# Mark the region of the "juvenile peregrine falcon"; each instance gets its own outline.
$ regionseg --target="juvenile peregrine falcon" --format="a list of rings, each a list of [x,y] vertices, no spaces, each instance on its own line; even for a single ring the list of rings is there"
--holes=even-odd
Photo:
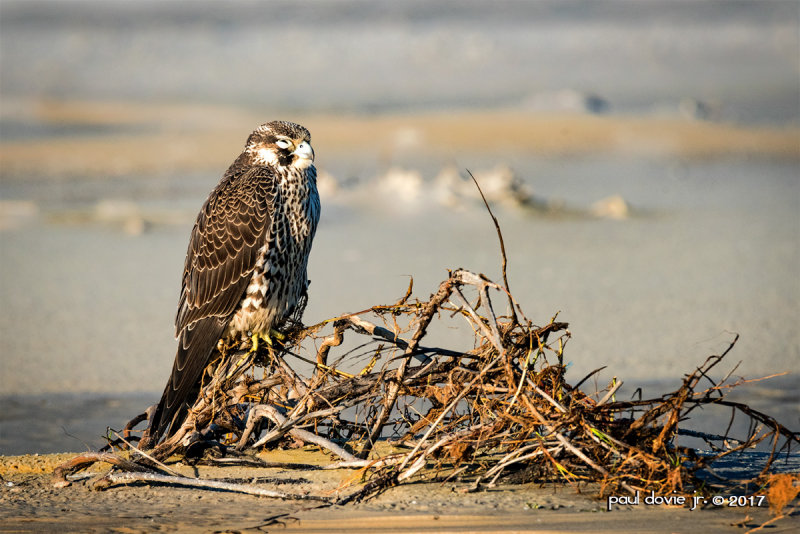
[[[239,339],[254,336],[268,337],[271,329],[291,314],[307,287],[307,263],[320,212],[313,152],[308,129],[290,122],[275,121],[261,125],[249,136],[244,150],[228,169],[201,209],[191,234],[186,258],[176,319],[177,352],[172,372],[140,446],[144,448],[156,444],[182,423],[190,406],[194,403],[202,373],[220,339]]]

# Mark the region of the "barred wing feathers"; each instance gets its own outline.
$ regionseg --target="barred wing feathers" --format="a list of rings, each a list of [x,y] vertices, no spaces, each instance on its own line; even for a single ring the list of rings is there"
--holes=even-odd
[[[182,287],[176,319],[176,333],[179,343],[173,370],[152,420],[153,438],[157,442],[173,422],[180,423],[188,409],[186,402],[198,388],[202,373],[207,365],[215,347],[244,296],[259,257],[260,249],[267,241],[275,195],[275,177],[273,171],[264,167],[244,167],[236,162],[228,171],[221,182],[212,192],[201,210],[192,232],[184,268]]]

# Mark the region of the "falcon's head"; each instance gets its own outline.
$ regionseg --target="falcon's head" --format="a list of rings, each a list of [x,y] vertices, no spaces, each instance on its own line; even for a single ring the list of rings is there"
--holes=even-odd
[[[260,125],[249,137],[245,149],[253,159],[254,164],[258,165],[279,166],[292,166],[299,169],[305,169],[312,165],[314,158],[314,152],[310,142],[311,136],[307,129],[297,124],[285,121],[274,121]]]

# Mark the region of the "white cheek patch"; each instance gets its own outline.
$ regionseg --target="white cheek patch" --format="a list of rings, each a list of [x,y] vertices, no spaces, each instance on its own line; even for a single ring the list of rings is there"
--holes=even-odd
[[[261,148],[256,151],[256,162],[262,165],[278,165],[278,159],[277,155],[274,150],[266,148]]]

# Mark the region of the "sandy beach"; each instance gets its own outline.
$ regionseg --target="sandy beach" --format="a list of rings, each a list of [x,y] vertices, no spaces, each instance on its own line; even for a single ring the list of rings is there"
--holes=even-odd
[[[166,531],[197,532],[273,532],[328,533],[345,531],[386,534],[396,532],[506,533],[511,532],[639,532],[650,533],[695,532],[724,533],[751,530],[771,519],[766,503],[759,507],[702,506],[646,504],[642,494],[638,505],[616,505],[591,497],[598,487],[590,485],[574,486],[546,484],[502,485],[471,494],[466,483],[417,483],[398,486],[366,502],[341,506],[255,497],[241,494],[183,488],[137,485],[120,485],[98,493],[77,482],[66,488],[53,488],[51,470],[70,454],[33,456],[0,458],[3,486],[0,492],[0,532],[143,532]],[[333,496],[342,482],[355,475],[352,471],[296,471],[277,469],[190,467],[173,466],[178,472],[192,476],[263,484],[288,493]],[[326,463],[324,455],[306,450],[272,452],[260,456],[265,460],[317,464]],[[799,519],[791,517],[769,524],[769,532],[794,532]]]
[[[586,390],[601,391],[613,378],[625,382],[617,395],[629,399],[640,386],[646,398],[674,390],[685,375],[740,336],[717,379],[734,369],[733,377],[781,376],[736,388],[731,398],[773,415],[791,429],[800,429],[797,376],[800,347],[800,19],[794,2],[585,3],[581,2],[489,3],[359,2],[250,3],[170,3],[16,2],[0,2],[0,397],[0,532],[71,531],[503,532],[746,532],[770,519],[769,509],[633,507],[609,511],[592,488],[528,484],[466,494],[458,484],[411,484],[359,505],[314,509],[291,502],[174,487],[135,485],[94,493],[79,482],[53,489],[49,473],[68,453],[99,448],[108,425],[116,429],[157,400],[175,356],[173,322],[187,240],[198,209],[257,124],[277,118],[299,122],[311,130],[324,210],[309,264],[310,300],[303,320],[308,324],[399,299],[413,276],[415,295],[426,299],[452,268],[463,267],[499,280],[501,260],[495,229],[466,172],[471,170],[482,186],[504,232],[510,288],[529,318],[542,325],[555,315],[570,324],[571,337],[564,352],[571,382],[604,365]],[[213,468],[201,475],[237,479],[268,478],[298,491],[331,492],[351,474]],[[472,341],[465,329],[440,325],[429,340],[453,348]],[[721,433],[730,413],[708,409],[686,424]],[[795,531],[796,512],[768,531]],[[734,433],[747,431],[744,420],[735,422]]]

